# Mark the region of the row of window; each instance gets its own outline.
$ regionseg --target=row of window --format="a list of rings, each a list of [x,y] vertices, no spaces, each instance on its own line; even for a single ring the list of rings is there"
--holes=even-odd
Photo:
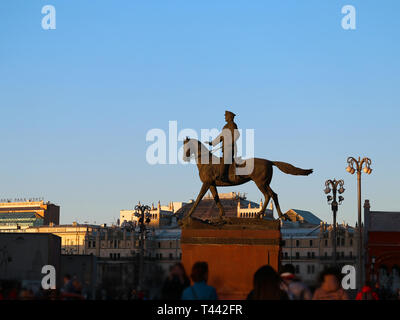
[[[121,247],[120,246],[120,240],[111,240],[110,243],[110,247],[117,248]],[[88,248],[96,248],[96,241],[92,240],[93,241],[88,241]],[[174,248],[174,243],[170,241],[169,244],[169,248]],[[140,241],[136,241],[136,246],[139,247],[140,245]],[[158,242],[158,248],[161,248],[161,242]],[[128,240],[127,244],[128,248],[130,246],[130,242]],[[73,242],[72,243],[73,245]]]
[[[155,255],[156,259],[163,259],[163,255],[162,253],[158,253]],[[172,259],[170,260],[174,259],[174,257],[173,253],[169,253],[168,257],[170,258],[168,259]],[[179,254],[179,259],[182,259],[182,253]]]
[[[307,274],[314,274],[316,271],[315,265],[307,265]],[[300,274],[300,267],[299,265],[295,265],[295,272],[296,274]]]
[[[249,212],[245,213],[240,213],[240,217],[243,218],[251,218],[256,217],[257,213],[258,212]]]
[[[315,259],[315,253],[313,252],[307,252],[307,258]],[[341,257],[344,258],[345,256],[345,252],[341,251],[343,252],[337,252],[337,257]],[[288,252],[284,252],[283,255],[284,258],[287,259],[289,258],[289,254]],[[298,259],[300,259],[300,253],[298,252],[295,253],[295,258]],[[349,257],[352,258],[353,256],[353,254],[351,250],[349,253]],[[328,257],[328,253],[326,251],[324,254],[324,257]]]
[[[345,246],[345,238],[339,238],[341,237],[337,238],[337,246]],[[296,247],[300,247],[300,240],[296,240],[295,245]],[[313,247],[314,242],[312,241],[314,240],[309,240],[309,247]],[[354,245],[353,244],[353,240],[354,239],[350,238],[349,243],[350,246]],[[328,239],[325,239],[324,243],[327,248],[328,245]],[[286,246],[286,240],[283,240],[282,243],[283,246]]]
[[[119,260],[120,258],[120,253],[110,253],[110,259],[115,260]]]

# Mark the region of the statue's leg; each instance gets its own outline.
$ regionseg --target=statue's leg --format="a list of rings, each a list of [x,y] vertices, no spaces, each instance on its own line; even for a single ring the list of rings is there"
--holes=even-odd
[[[268,191],[264,184],[256,183],[256,184],[259,189],[263,194],[265,199],[263,205],[261,209],[257,214],[257,218],[258,218],[265,213],[265,211],[270,200],[271,196],[268,192]]]
[[[280,219],[285,220],[287,220],[287,216],[284,214],[282,212],[280,208],[279,202],[278,199],[278,195],[273,191],[269,185],[266,186],[266,187],[273,200],[278,213]]]
[[[187,218],[190,218],[192,214],[196,208],[198,204],[201,200],[209,188],[210,186],[209,184],[203,183],[202,187],[199,193],[195,202],[189,212],[187,216]]]
[[[221,217],[225,216],[224,208],[223,207],[219,198],[216,186],[215,185],[211,185],[210,188],[210,190],[213,196],[214,200],[215,201],[217,206],[219,209],[219,216]]]

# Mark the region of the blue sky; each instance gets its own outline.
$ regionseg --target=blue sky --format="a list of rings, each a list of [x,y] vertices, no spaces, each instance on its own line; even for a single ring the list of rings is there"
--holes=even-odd
[[[346,190],[338,218],[353,224],[356,220],[356,178],[345,171],[347,156],[369,156],[372,160],[373,175],[363,177],[363,198],[370,199],[373,210],[400,210],[398,200],[399,124],[400,22],[397,16],[400,6],[398,1],[254,1],[62,1],[56,0],[38,1],[7,0],[0,3],[0,85],[1,137],[0,196],[9,198],[42,196],[60,205],[63,224],[74,220],[102,223],[118,218],[120,209],[130,209],[139,200],[145,203],[184,201],[196,197],[200,184],[195,166],[149,165],[146,161],[146,133],[153,128],[168,129],[168,120],[178,120],[178,129],[222,128],[226,105],[236,114],[239,128],[255,128],[255,152],[257,157],[286,161],[301,167],[314,169],[315,173],[308,177],[288,176],[275,170],[271,186],[279,195],[282,209],[299,208],[312,211],[329,222],[332,217],[323,192],[325,179],[344,178]],[[341,29],[341,7],[349,3],[357,9],[357,30]],[[41,29],[41,7],[50,3],[56,7],[57,30]],[[258,202],[262,195],[254,184],[219,190],[247,192],[249,198]]]

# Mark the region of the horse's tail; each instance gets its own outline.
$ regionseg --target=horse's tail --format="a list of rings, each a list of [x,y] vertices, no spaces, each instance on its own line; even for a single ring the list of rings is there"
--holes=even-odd
[[[313,169],[304,169],[298,168],[288,163],[276,161],[272,161],[273,165],[274,165],[283,172],[287,174],[296,175],[301,175],[306,176],[312,173],[313,173]]]

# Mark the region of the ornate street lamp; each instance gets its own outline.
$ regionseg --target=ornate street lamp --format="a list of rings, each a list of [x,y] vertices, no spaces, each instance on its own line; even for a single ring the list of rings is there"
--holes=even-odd
[[[139,204],[135,206],[134,210],[134,214],[138,219],[139,217],[138,222],[140,239],[139,272],[138,282],[139,284],[139,289],[142,290],[143,288],[143,281],[144,259],[144,241],[147,228],[146,225],[150,223],[150,210],[151,210],[150,206],[145,205],[141,205],[139,201]]]
[[[334,235],[333,240],[333,262],[336,267],[337,254],[336,252],[337,242],[336,218],[339,204],[340,206],[345,198],[340,195],[337,202],[337,193],[342,194],[345,190],[343,186],[345,181],[341,180],[333,180],[327,180],[325,183],[325,187],[326,187],[324,191],[327,196],[327,201],[331,206],[333,214],[333,231]],[[332,192],[332,195],[328,194]]]
[[[358,282],[358,288],[361,288],[363,284],[363,255],[362,234],[362,229],[361,206],[361,174],[363,170],[367,174],[371,174],[372,170],[370,166],[372,162],[369,158],[365,157],[362,160],[359,156],[358,160],[353,157],[348,157],[347,161],[348,165],[346,171],[352,174],[357,172],[358,194],[358,260],[358,270],[357,274]]]

